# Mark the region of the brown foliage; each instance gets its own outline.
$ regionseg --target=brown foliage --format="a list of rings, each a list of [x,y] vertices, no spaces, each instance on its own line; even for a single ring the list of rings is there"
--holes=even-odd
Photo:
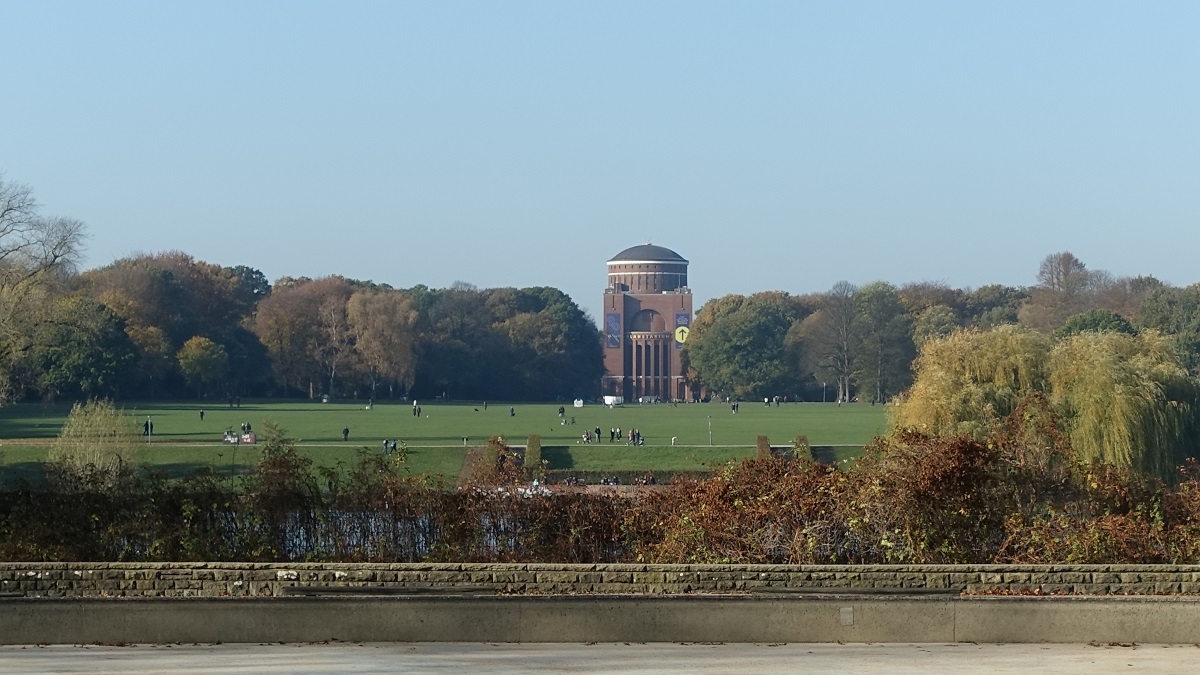
[[[125,469],[116,481],[99,479],[89,467],[52,466],[45,486],[20,486],[0,491],[0,558],[15,560],[484,561],[715,563],[1200,563],[1200,463],[1188,463],[1173,486],[1123,468],[1078,460],[1045,398],[1029,396],[986,438],[936,437],[908,431],[877,440],[848,472],[799,458],[760,457],[722,468],[707,477],[627,494],[554,491],[529,485],[519,455],[497,438],[472,451],[464,482],[454,491],[407,474],[400,457],[364,452],[352,466],[314,478],[310,464],[278,430],[268,429],[263,462],[254,476],[238,480],[203,473],[178,484]]]
[[[637,542],[638,559],[653,562],[692,562],[801,563],[823,561],[836,555],[841,534],[836,524],[846,482],[845,474],[806,459],[755,458],[721,470],[707,480],[680,483],[637,502],[627,516],[626,531],[631,542]]]

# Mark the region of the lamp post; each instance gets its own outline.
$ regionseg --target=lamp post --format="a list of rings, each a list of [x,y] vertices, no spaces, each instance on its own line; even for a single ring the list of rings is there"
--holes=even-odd
[[[712,418],[710,414],[708,417],[708,430],[709,442],[709,446],[712,446],[712,433],[711,422]]]
[[[825,403],[826,401],[826,382],[822,381],[822,402]]]

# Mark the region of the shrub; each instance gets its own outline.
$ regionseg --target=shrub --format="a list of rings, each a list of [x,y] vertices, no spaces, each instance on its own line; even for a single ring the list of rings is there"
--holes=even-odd
[[[545,467],[543,463],[541,452],[541,437],[537,434],[531,434],[528,438],[523,460],[523,464],[526,475],[530,480],[543,480],[545,476]]]
[[[756,441],[756,459],[770,459],[773,455],[768,437],[764,435],[758,435]]]

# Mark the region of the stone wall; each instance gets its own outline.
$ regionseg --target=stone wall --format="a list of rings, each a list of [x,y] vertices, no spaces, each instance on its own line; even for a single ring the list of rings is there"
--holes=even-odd
[[[940,565],[794,566],[786,565],[498,564],[275,564],[198,562],[194,563],[0,563],[0,595],[36,597],[253,597],[302,593],[297,587],[371,587],[392,590],[545,594],[660,594],[830,591],[845,588],[853,591],[927,589],[968,593],[1028,593],[1096,595],[1123,594],[1149,595],[1200,594],[1200,566],[1140,565],[982,565],[974,566]]]

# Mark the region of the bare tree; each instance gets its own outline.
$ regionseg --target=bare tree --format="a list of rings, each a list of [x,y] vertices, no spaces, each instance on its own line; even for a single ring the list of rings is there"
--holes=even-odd
[[[838,402],[849,402],[851,395],[852,378],[859,358],[860,340],[856,330],[856,315],[855,299],[859,289],[849,282],[840,281],[827,293],[822,295],[818,304],[818,310],[803,321],[800,328],[807,347],[805,352],[809,367],[816,377],[836,383]]]
[[[8,386],[8,369],[14,358],[30,348],[30,331],[26,330],[39,313],[39,287],[56,275],[65,275],[74,271],[85,236],[84,226],[80,221],[68,218],[42,217],[29,187],[5,181],[0,173],[0,401],[4,401]]]
[[[1021,323],[1043,332],[1051,332],[1059,328],[1073,315],[1099,307],[1099,299],[1105,289],[1113,284],[1113,276],[1102,270],[1088,270],[1085,264],[1068,251],[1049,255],[1041,262],[1037,276],[1038,285],[1033,288],[1030,296],[1021,309],[1019,315]]]
[[[307,286],[307,290],[316,294],[317,300],[315,321],[317,340],[311,347],[313,356],[322,367],[328,379],[327,393],[332,396],[336,394],[336,379],[340,368],[353,357],[353,335],[346,316],[346,306],[352,291],[350,284],[343,278],[334,276],[316,280]]]

